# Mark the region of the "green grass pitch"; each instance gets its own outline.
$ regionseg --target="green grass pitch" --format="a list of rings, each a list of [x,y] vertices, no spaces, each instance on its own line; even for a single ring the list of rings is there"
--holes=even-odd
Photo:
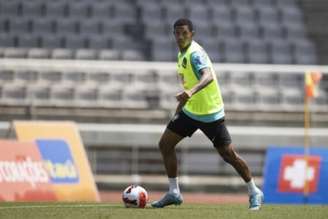
[[[4,202],[0,204],[0,218],[7,219],[50,219],[54,218],[67,219],[129,219],[137,218],[144,219],[159,219],[163,218],[172,219],[191,219],[195,218],[208,219],[212,218],[221,219],[255,219],[259,218],[272,219],[284,219],[288,218],[295,219],[328,219],[328,206],[320,205],[264,205],[260,211],[252,212],[247,209],[247,205],[235,204],[220,204],[216,205],[210,204],[184,204],[178,207],[174,206],[161,209],[155,209],[148,207],[144,209],[130,209],[126,208],[121,204],[91,203],[65,203],[61,202],[55,203],[20,203]]]

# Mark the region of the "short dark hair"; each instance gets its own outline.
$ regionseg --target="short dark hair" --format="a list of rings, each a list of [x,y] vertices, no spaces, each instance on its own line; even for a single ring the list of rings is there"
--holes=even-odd
[[[182,26],[187,25],[189,29],[189,31],[193,32],[194,31],[192,22],[190,22],[192,21],[186,18],[179,18],[179,19],[175,21],[174,26],[173,24],[174,29],[174,31],[177,26]]]

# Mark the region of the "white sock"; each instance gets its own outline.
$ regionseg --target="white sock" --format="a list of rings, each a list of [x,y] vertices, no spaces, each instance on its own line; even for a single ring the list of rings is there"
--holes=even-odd
[[[250,195],[255,194],[260,192],[260,190],[255,184],[254,180],[252,178],[247,184],[248,190],[248,194]]]
[[[176,178],[168,178],[169,180],[169,193],[178,194],[180,194],[180,191],[178,181],[178,177],[174,177]]]

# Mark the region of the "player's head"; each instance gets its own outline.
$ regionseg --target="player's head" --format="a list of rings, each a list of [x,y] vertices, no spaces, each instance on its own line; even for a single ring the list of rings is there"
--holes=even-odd
[[[174,35],[177,43],[180,50],[185,48],[191,43],[193,35],[194,35],[193,25],[191,21],[188,19],[184,18],[180,18],[175,22],[173,26],[174,30]]]

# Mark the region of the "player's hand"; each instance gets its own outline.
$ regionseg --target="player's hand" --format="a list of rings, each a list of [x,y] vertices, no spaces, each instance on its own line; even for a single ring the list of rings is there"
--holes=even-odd
[[[183,103],[187,102],[188,100],[192,95],[193,94],[189,91],[185,91],[187,90],[183,91],[177,94],[176,97],[177,101]]]

